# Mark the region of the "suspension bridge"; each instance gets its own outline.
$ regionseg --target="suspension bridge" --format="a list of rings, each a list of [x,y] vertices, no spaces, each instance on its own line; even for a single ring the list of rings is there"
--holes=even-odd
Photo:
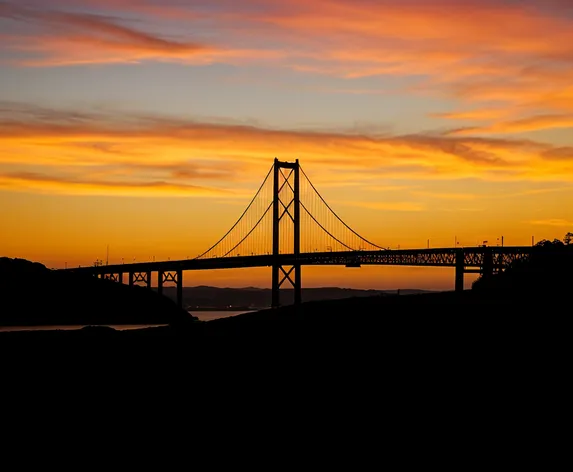
[[[515,260],[529,256],[532,248],[528,246],[443,248],[394,250],[375,244],[356,232],[330,207],[312,183],[297,160],[293,162],[283,162],[275,158],[269,171],[249,204],[234,224],[215,244],[193,259],[146,262],[61,269],[90,275],[123,283],[127,273],[129,285],[140,283],[152,288],[152,274],[157,273],[157,290],[162,294],[164,285],[171,282],[177,285],[177,303],[182,306],[183,271],[194,270],[271,267],[272,307],[280,306],[280,292],[283,285],[294,289],[294,304],[301,303],[302,276],[301,267],[307,265],[340,265],[348,267],[359,267],[363,265],[395,265],[455,267],[455,291],[462,291],[464,273],[479,273],[485,277],[502,270]]]

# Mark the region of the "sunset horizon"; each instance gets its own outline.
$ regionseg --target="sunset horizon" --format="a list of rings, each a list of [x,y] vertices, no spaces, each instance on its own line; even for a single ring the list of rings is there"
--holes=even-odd
[[[22,258],[57,269],[109,264],[193,259],[209,249],[233,227],[269,173],[274,161],[298,162],[324,201],[352,231],[379,247],[392,250],[404,249],[531,246],[543,240],[561,240],[573,227],[573,53],[573,3],[564,1],[410,0],[226,1],[188,0],[59,0],[51,1],[0,1],[0,206],[2,210],[1,257]],[[360,267],[303,266],[302,288],[329,287],[386,290],[406,289],[454,290],[454,268],[364,265]],[[185,271],[183,286],[271,287],[271,267]],[[325,252],[330,247],[326,241],[305,252]],[[464,285],[468,289],[478,274],[465,274]]]

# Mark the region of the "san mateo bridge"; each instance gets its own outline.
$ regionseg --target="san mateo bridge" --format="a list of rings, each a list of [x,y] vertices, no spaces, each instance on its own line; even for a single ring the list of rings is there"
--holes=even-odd
[[[165,283],[174,282],[177,288],[177,304],[182,307],[183,271],[261,267],[272,267],[272,307],[280,307],[280,290],[285,286],[294,289],[294,304],[301,304],[302,281],[301,267],[311,265],[358,267],[365,265],[391,265],[449,267],[455,268],[455,291],[464,291],[464,273],[478,273],[486,277],[503,270],[515,260],[529,257],[532,251],[530,246],[490,246],[414,249],[392,249],[375,244],[360,235],[344,222],[326,202],[311,182],[298,162],[282,162],[275,158],[274,162],[254,197],[235,223],[219,241],[194,259],[146,262],[112,265],[98,265],[60,270],[87,274],[123,283],[126,273],[129,285],[139,283],[151,288],[152,274],[157,272],[157,291],[162,294]]]

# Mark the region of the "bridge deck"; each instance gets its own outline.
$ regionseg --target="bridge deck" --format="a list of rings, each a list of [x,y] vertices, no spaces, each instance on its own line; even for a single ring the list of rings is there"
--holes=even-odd
[[[491,261],[495,269],[502,269],[517,259],[528,257],[532,250],[532,246],[514,246],[512,247],[475,247],[453,248],[412,249],[369,251],[324,252],[302,253],[297,256],[293,254],[280,254],[276,260],[272,255],[260,255],[202,259],[192,259],[168,261],[143,262],[126,264],[91,266],[63,269],[69,271],[96,274],[106,274],[188,270],[202,270],[265,267],[269,267],[276,263],[286,266],[295,264],[306,265],[341,265],[345,266],[378,265],[391,265],[456,267],[457,254],[463,255],[463,267],[466,272],[471,272],[484,266],[486,255],[491,255]]]

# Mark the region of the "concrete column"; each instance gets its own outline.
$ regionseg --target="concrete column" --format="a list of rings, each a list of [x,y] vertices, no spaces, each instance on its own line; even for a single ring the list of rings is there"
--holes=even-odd
[[[151,271],[147,271],[146,276],[146,280],[147,288],[151,288],[151,279],[152,273]]]
[[[158,269],[158,292],[161,296],[163,293],[163,287],[164,275],[164,271],[160,269],[159,271]]]
[[[294,217],[293,221],[294,229],[294,254],[296,259],[298,259],[300,254],[300,187],[299,180],[300,168],[298,159],[296,159],[294,170],[294,190],[293,194],[294,212]],[[301,265],[295,262],[294,269],[294,304],[297,305],[301,304],[302,281],[301,280]]]
[[[183,286],[183,274],[181,269],[177,269],[177,305],[181,308],[183,308],[183,294],[182,290]]]
[[[129,274],[129,286],[133,286],[134,284],[134,273],[132,272],[127,273]]]
[[[493,253],[491,248],[484,248],[483,258],[482,275],[484,279],[492,276],[494,267],[493,266]]]
[[[463,292],[464,288],[464,271],[465,267],[464,260],[464,253],[463,249],[459,248],[460,249],[456,249],[455,268],[455,292]]]
[[[280,173],[279,161],[275,157],[273,171],[273,207],[272,211],[273,233],[273,254],[272,277],[272,299],[271,304],[272,308],[280,306],[279,267],[280,265],[278,261],[280,250],[279,244],[280,244],[279,232],[280,228],[279,211],[280,200],[279,195],[279,171]]]

